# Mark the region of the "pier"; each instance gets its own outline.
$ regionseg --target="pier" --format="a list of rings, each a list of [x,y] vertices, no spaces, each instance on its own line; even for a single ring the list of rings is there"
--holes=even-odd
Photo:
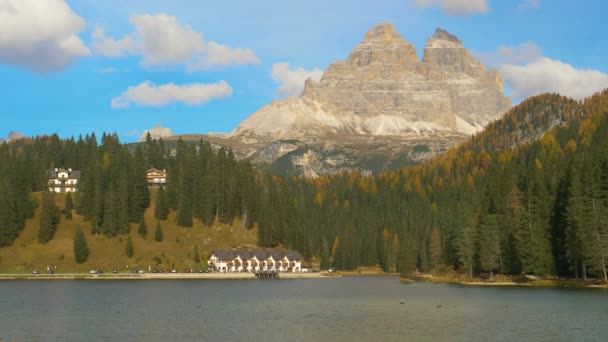
[[[261,279],[278,279],[279,277],[279,272],[271,271],[261,271],[255,273],[256,278]]]

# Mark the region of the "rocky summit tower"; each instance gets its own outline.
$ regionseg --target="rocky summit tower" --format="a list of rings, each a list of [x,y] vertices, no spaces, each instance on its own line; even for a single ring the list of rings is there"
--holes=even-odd
[[[414,46],[401,36],[390,23],[383,23],[371,28],[365,35],[361,43],[354,47],[345,60],[332,63],[325,71],[319,83],[308,79],[301,97],[274,101],[251,115],[230,134],[249,155],[271,161],[297,149],[304,151],[302,145],[308,146],[307,155],[290,155],[290,164],[306,158],[322,165],[327,158],[320,154],[331,151],[333,167],[314,170],[313,174],[332,172],[342,169],[367,168],[358,165],[357,159],[369,157],[360,151],[383,151],[389,161],[393,158],[409,159],[414,162],[426,159],[445,150],[480,130],[489,122],[501,116],[511,107],[511,100],[504,96],[501,74],[493,68],[489,70],[468,51],[457,37],[442,29],[437,29],[424,48],[423,59],[419,60]],[[290,140],[291,147],[283,145],[277,148],[278,140]],[[418,146],[415,151],[407,148]],[[375,166],[369,170],[378,171]],[[336,160],[335,155],[343,156]]]

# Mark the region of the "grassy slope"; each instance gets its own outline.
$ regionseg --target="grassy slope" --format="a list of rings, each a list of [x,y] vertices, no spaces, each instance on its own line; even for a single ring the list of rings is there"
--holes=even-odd
[[[60,224],[52,241],[45,245],[37,242],[40,208],[36,212],[36,216],[28,221],[25,228],[12,246],[0,249],[0,273],[28,273],[36,268],[43,272],[47,265],[57,265],[59,272],[83,272],[97,267],[107,272],[113,269],[124,270],[127,264],[131,270],[136,267],[147,269],[148,265],[160,269],[176,268],[180,269],[194,267],[192,256],[194,245],[198,246],[202,263],[206,263],[206,257],[215,248],[255,247],[257,243],[257,229],[248,230],[241,228],[241,222],[236,220],[232,226],[216,223],[211,227],[206,227],[196,220],[192,228],[177,227],[175,223],[175,213],[172,213],[167,221],[161,221],[164,237],[162,242],[154,242],[154,233],[156,226],[154,215],[154,201],[145,214],[148,234],[145,239],[137,234],[137,224],[131,225],[131,237],[134,247],[134,256],[130,259],[125,256],[126,235],[109,239],[103,235],[91,236],[90,231],[90,223],[83,221],[82,217],[75,214],[71,221],[62,216]],[[90,252],[88,261],[80,265],[75,263],[73,253],[73,237],[78,226],[81,226],[86,236]],[[56,199],[58,207],[63,208],[65,201],[65,194],[57,194]],[[163,262],[157,266],[153,258],[159,256]],[[40,202],[40,193],[32,195]]]

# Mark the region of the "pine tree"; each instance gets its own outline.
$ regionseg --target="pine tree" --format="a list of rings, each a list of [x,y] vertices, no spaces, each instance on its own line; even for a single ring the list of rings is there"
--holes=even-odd
[[[433,227],[429,239],[429,250],[431,266],[436,271],[440,264],[442,255],[442,248],[440,231],[437,227]]]
[[[168,218],[169,212],[169,208],[167,202],[166,191],[165,193],[164,187],[161,186],[158,190],[156,198],[155,214],[155,218],[159,220],[165,220]]]
[[[58,210],[54,202],[54,194],[48,191],[44,191],[42,198],[42,206],[39,227],[38,241],[41,243],[48,243],[53,237],[55,233],[59,219]]]
[[[523,272],[541,275],[551,274],[554,268],[553,259],[551,251],[551,243],[548,237],[549,235],[548,218],[546,214],[547,201],[545,197],[546,194],[540,181],[536,180],[530,186],[524,197],[524,211],[515,234],[517,250]]]
[[[164,241],[163,240],[163,235],[162,228],[160,222],[161,221],[157,221],[157,223],[155,231],[155,241],[160,242]]]
[[[194,260],[195,264],[199,264],[200,262],[200,256],[199,252],[198,245],[195,245],[193,251],[193,262]]]
[[[329,269],[330,265],[329,258],[329,253],[327,243],[325,239],[323,239],[320,256],[321,259],[320,264],[320,269],[325,270]]]
[[[406,278],[411,276],[417,269],[417,253],[413,239],[410,236],[406,235],[404,239],[402,247],[400,249],[400,259],[399,263],[401,276]]]
[[[127,238],[125,250],[125,255],[129,258],[133,257],[134,253],[134,249],[132,241],[130,236],[127,237]]]
[[[147,234],[147,226],[145,220],[146,219],[142,217],[139,224],[138,229],[138,234],[144,239]]]
[[[146,208],[148,208],[150,204],[150,195],[147,182],[145,161],[140,146],[138,145],[133,159],[134,165],[133,183],[132,192],[132,198],[130,212],[130,221],[135,223],[139,221],[143,215]]]
[[[393,234],[393,239],[391,245],[390,253],[391,257],[391,263],[389,263],[389,272],[393,272],[397,271],[400,251],[399,238],[397,234]]]
[[[474,225],[473,225],[470,212],[466,209],[458,206],[457,212],[455,245],[456,253],[458,260],[464,271],[466,271],[470,278],[473,279],[473,271],[475,250],[476,232]]]
[[[71,220],[72,218],[73,203],[71,194],[69,191],[66,195],[66,200],[64,210],[64,214],[66,218],[66,219]]]
[[[477,235],[477,251],[479,258],[479,265],[481,269],[490,273],[490,280],[493,280],[494,271],[498,269],[500,254],[500,241],[498,238],[498,222],[494,213],[485,213],[480,216],[480,222]]]
[[[76,231],[74,238],[73,247],[74,256],[76,263],[82,264],[88,260],[89,250],[87,242],[84,233],[80,227]]]

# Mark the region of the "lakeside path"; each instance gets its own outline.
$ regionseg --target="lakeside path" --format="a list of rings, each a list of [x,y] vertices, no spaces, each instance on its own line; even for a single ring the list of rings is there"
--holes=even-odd
[[[40,274],[36,275],[30,274],[0,274],[0,280],[140,280],[163,279],[167,280],[196,279],[252,279],[257,279],[254,273],[153,273],[133,274],[129,273],[107,274],[95,274],[72,273],[68,274]],[[326,273],[279,273],[279,279],[299,279],[322,278],[328,278],[335,277],[335,275],[329,275]]]

